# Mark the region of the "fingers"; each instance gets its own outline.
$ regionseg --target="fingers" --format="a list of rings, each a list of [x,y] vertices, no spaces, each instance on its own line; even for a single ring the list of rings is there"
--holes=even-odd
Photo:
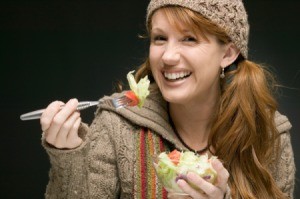
[[[198,190],[197,190],[190,186],[190,184],[189,184],[184,180],[181,179],[177,181],[177,183],[179,186],[184,192],[190,194],[188,195],[192,197],[191,198],[195,199],[200,198],[205,198],[205,195]]]
[[[76,109],[78,104],[78,100],[76,99],[70,99],[61,110],[53,117],[53,122],[52,120],[53,125],[60,126],[65,122]]]
[[[49,128],[52,123],[59,125],[68,118],[70,114],[74,112],[76,109],[78,104],[78,100],[76,99],[70,99],[67,104],[62,109],[61,106],[65,104],[64,103],[60,101],[55,101],[50,104],[49,105],[44,111],[42,115],[40,120],[41,124],[42,130],[45,131]]]
[[[74,148],[80,145],[81,145],[82,141],[82,140],[78,135],[78,129],[80,125],[81,121],[81,120],[80,116],[75,122],[70,131],[67,138],[68,144],[67,148]]]
[[[61,109],[62,102],[57,102],[57,101],[52,103],[46,108],[41,117],[41,121],[42,129],[45,133],[48,142],[52,144],[56,138],[58,132],[63,124],[66,120],[76,109],[78,102],[76,99],[72,99],[68,101],[68,103],[62,108]]]
[[[216,159],[212,161],[212,165],[213,167],[216,171],[218,175],[217,176],[217,181],[216,186],[218,186],[222,191],[226,192],[228,179],[229,179],[229,173],[225,167],[223,165],[220,160]]]
[[[63,108],[60,106],[64,103],[56,101],[50,104],[45,110],[41,117],[41,123],[42,129],[45,134],[46,143],[47,142],[57,148],[74,148],[78,146],[82,143],[82,139],[78,137],[78,130],[81,122],[80,113],[76,111],[78,103],[77,99],[72,99],[65,104]]]
[[[167,198],[170,199],[192,199],[192,197],[191,196],[187,194],[183,194],[179,193],[180,194],[176,193],[168,193]]]
[[[47,108],[46,108],[41,116],[40,121],[42,130],[45,131],[50,127],[53,117],[60,111],[61,107],[64,103],[60,101],[55,101],[51,103],[50,103]]]
[[[70,133],[73,132],[74,135],[74,129],[76,130],[76,136],[77,134],[77,130],[75,126],[74,128],[75,123],[76,123],[77,126],[78,120],[80,121],[80,116],[79,112],[74,112],[64,123],[61,127],[57,133],[53,132],[53,139],[52,136],[50,142],[55,142],[50,144],[57,146],[55,147],[60,148],[69,148],[69,145],[72,143],[69,143],[70,139],[68,138]],[[74,136],[71,138],[74,139]],[[49,134],[51,134],[50,132]]]
[[[220,161],[220,160],[215,159],[212,163],[212,165],[216,171],[218,175],[217,178],[217,182],[216,184],[212,184],[201,177],[195,173],[191,172],[190,171],[187,175],[187,179],[186,181],[182,179],[177,182],[179,186],[184,192],[189,194],[192,198],[196,199],[197,198],[223,198],[226,192],[227,188],[227,184],[229,176],[228,172]]]

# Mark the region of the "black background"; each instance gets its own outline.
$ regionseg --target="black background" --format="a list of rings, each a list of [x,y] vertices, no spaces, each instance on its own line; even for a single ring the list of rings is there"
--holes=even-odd
[[[64,101],[75,97],[81,100],[96,100],[104,95],[109,95],[113,90],[115,83],[120,80],[126,83],[125,76],[128,71],[134,69],[142,63],[147,54],[147,41],[138,37],[144,33],[144,27],[145,13],[148,0],[106,0],[92,1],[74,0],[70,1],[30,0],[25,1],[17,0],[1,1],[0,6],[0,104],[1,130],[0,141],[1,161],[0,168],[1,176],[0,180],[1,198],[43,198],[48,178],[49,163],[48,158],[40,143],[41,132],[38,120],[24,122],[19,119],[20,114],[45,106],[54,100],[60,99]],[[282,87],[278,96],[280,112],[288,116],[293,125],[292,134],[292,139],[297,167],[300,163],[299,150],[300,137],[299,133],[300,103],[300,69],[298,61],[300,57],[300,37],[299,18],[300,2],[290,0],[280,1],[244,0],[247,9],[251,28],[250,33],[249,56],[251,60],[270,66],[275,73]],[[83,120],[89,123],[93,116],[94,108],[82,112]],[[299,177],[297,172],[295,198],[300,198]]]

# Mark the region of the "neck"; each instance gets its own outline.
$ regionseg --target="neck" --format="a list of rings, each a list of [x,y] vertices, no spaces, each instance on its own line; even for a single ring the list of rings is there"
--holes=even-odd
[[[175,130],[180,138],[182,139],[183,144],[187,145],[192,150],[197,151],[207,147],[208,139],[210,131],[211,126],[211,122],[215,108],[215,102],[213,103],[197,104],[197,106],[192,106],[173,104],[169,104],[169,110],[171,119],[173,122]]]

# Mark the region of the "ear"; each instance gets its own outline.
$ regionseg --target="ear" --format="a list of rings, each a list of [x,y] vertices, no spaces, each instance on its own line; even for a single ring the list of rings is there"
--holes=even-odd
[[[240,52],[236,46],[232,42],[227,44],[226,43],[225,49],[225,53],[221,62],[221,67],[224,68],[225,68],[233,63],[237,58],[240,53]]]

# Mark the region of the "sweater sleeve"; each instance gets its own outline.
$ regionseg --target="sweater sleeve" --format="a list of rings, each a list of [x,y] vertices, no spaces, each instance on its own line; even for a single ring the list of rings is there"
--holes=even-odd
[[[91,127],[92,133],[88,158],[89,166],[89,191],[90,189],[89,198],[107,198],[111,199],[115,198],[119,198],[120,190],[120,184],[117,166],[117,160],[115,148],[115,139],[114,134],[120,130],[117,127],[116,122],[112,118],[110,113],[106,111],[99,112]]]
[[[45,140],[43,135],[42,140],[42,144],[46,150],[49,156],[50,160],[51,167],[49,173],[49,180],[46,191],[45,196],[46,199],[51,199],[74,198],[87,198],[88,194],[87,184],[87,178],[85,170],[87,161],[85,157],[86,155],[89,140],[86,136],[82,137],[84,141],[78,148],[70,150],[62,150],[54,148],[48,144]],[[89,131],[88,125],[81,124],[79,131],[81,135],[86,135]]]
[[[295,173],[296,169],[295,167],[294,156],[291,142],[290,133],[288,131],[281,133],[281,151],[277,166],[278,172],[277,170],[277,174],[276,181],[279,187],[289,198],[293,198],[294,189],[295,181]]]
[[[117,198],[119,191],[119,185],[117,175],[117,171],[115,159],[115,154],[111,138],[110,133],[114,131],[113,126],[110,121],[109,115],[98,113],[89,129],[87,125],[82,124],[79,130],[79,133],[84,141],[78,148],[70,150],[62,150],[53,148],[46,143],[43,138],[43,144],[46,150],[49,155],[51,166],[47,188],[45,196],[46,199],[58,199],[97,198]]]

